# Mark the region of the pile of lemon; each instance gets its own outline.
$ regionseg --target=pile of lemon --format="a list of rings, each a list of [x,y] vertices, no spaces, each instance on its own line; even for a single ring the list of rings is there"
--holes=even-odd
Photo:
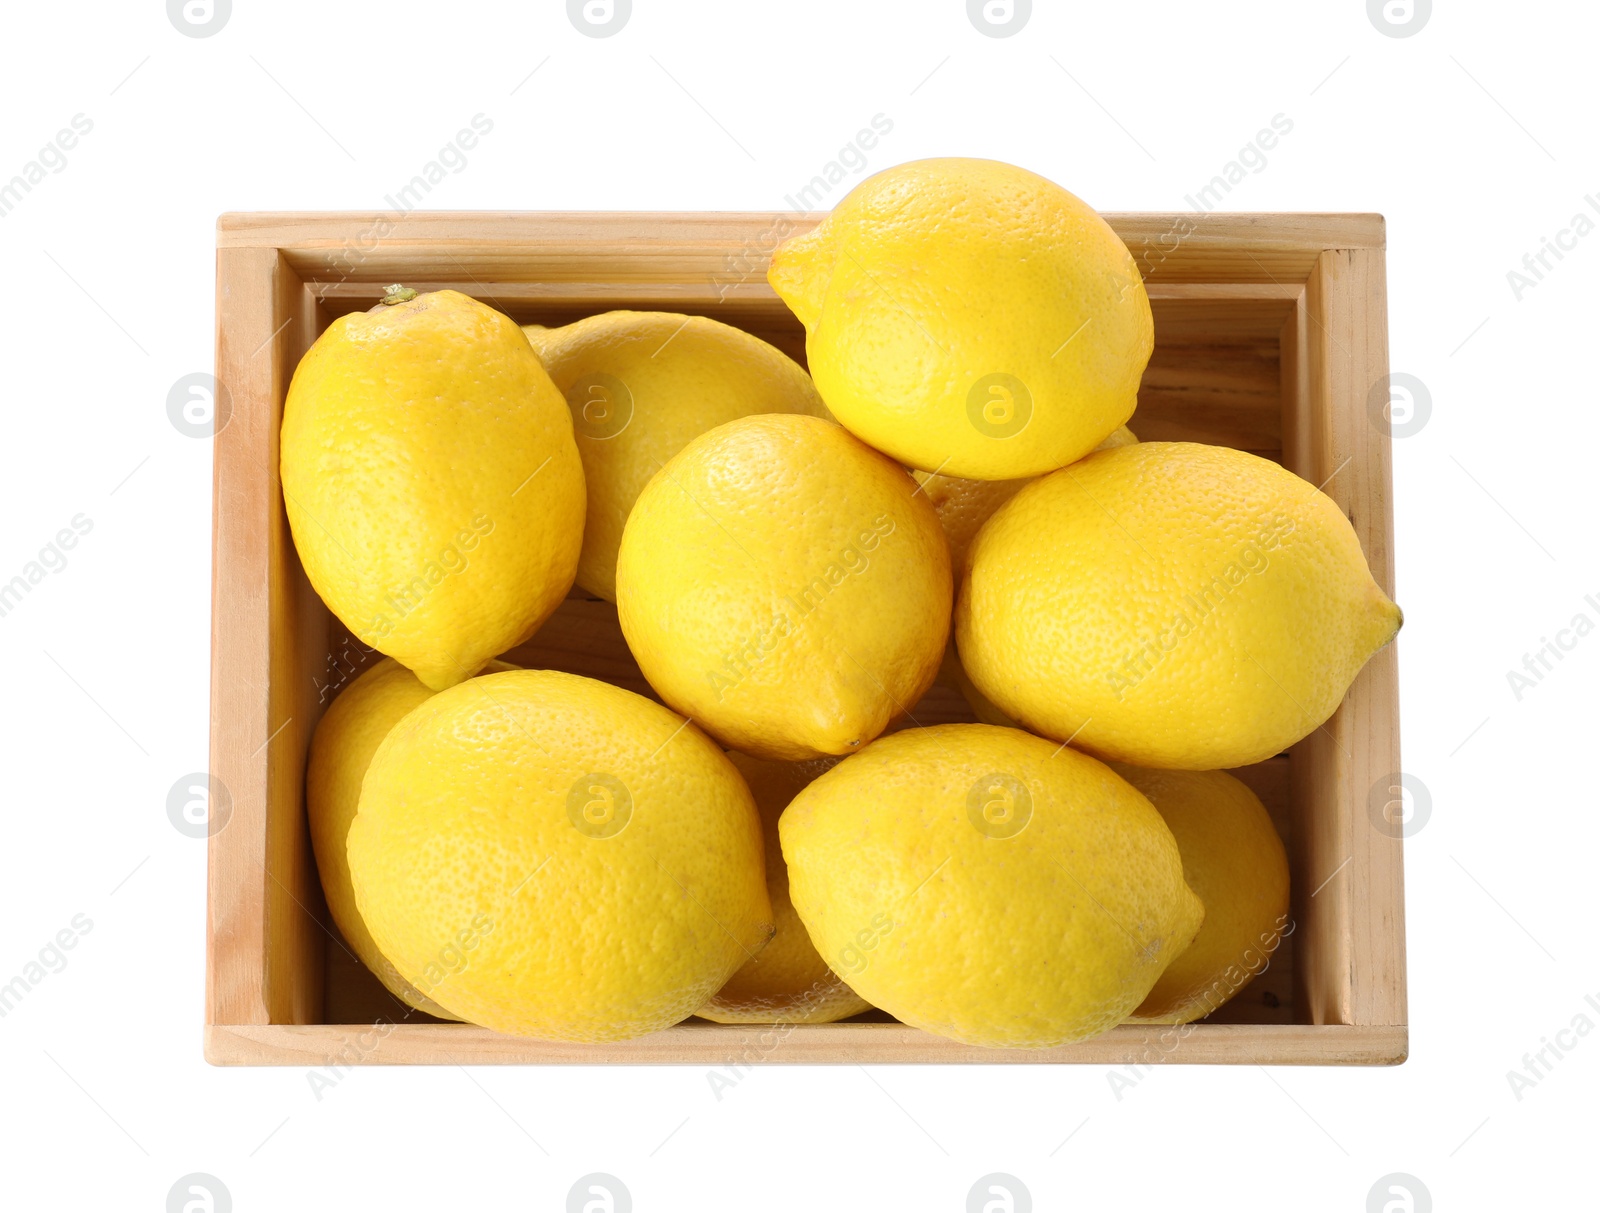
[[[1349,522],[1329,498],[1271,461],[1219,446],[1138,441],[1126,427],[1154,341],[1150,304],[1127,249],[1095,211],[1047,179],[995,162],[946,159],[907,164],[864,181],[820,226],[777,249],[768,278],[806,328],[809,372],[760,339],[702,316],[610,311],[558,329],[526,328],[465,294],[394,289],[373,311],[338,318],[302,359],[287,397],[281,436],[283,495],[295,543],[313,587],[357,638],[387,655],[333,701],[312,741],[306,793],[327,905],[346,941],[397,996],[418,1010],[544,1040],[604,1041],[640,1036],[696,1015],[724,1022],[826,1023],[879,1007],[905,1023],[973,1045],[1040,1048],[1080,1040],[1130,1020],[1180,1024],[1210,1013],[1262,967],[1288,926],[1288,863],[1263,804],[1225,769],[1274,756],[1328,719],[1362,665],[1397,633],[1401,613],[1374,582]],[[624,637],[660,702],[594,679],[496,660],[531,637],[574,586],[615,605]],[[919,727],[916,704],[940,674],[961,686],[981,723]]]

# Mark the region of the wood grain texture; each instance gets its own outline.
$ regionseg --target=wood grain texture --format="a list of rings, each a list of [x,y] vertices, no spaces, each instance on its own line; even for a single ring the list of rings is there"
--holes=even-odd
[[[561,323],[611,307],[675,308],[711,315],[757,334],[804,361],[803,331],[763,280],[777,219],[793,234],[816,217],[748,215],[411,215],[396,219],[370,249],[357,246],[379,215],[226,215],[219,225],[217,368],[234,410],[216,441],[211,767],[233,794],[232,820],[209,841],[207,1057],[224,1064],[322,1064],[379,1017],[401,1022],[358,1062],[672,1062],[704,1065],[738,1057],[759,1030],[691,1022],[640,1041],[608,1046],[544,1046],[461,1025],[420,1023],[353,960],[328,924],[305,835],[302,773],[309,735],[330,699],[374,659],[311,592],[290,541],[276,469],[282,398],[300,354],[335,315],[370,305],[387,282],[455,286],[528,322]],[[1380,582],[1391,587],[1388,437],[1365,413],[1369,385],[1387,370],[1381,218],[1373,216],[1206,216],[1170,251],[1168,234],[1181,215],[1111,216],[1137,257],[1165,250],[1148,280],[1158,340],[1133,425],[1145,440],[1186,439],[1228,444],[1280,460],[1333,495],[1351,518]],[[1236,773],[1258,791],[1291,850],[1296,928],[1268,969],[1165,1059],[1196,1062],[1382,1064],[1404,1060],[1406,1041],[1400,846],[1369,825],[1366,797],[1373,783],[1398,768],[1393,650],[1371,662],[1332,722],[1287,755]],[[790,1029],[767,1060],[806,1062],[1123,1062],[1140,1060],[1158,1029],[1126,1028],[1074,1048],[1035,1053],[967,1049],[886,1021]],[[583,672],[652,696],[622,639],[613,607],[575,592],[531,641],[506,655],[518,664]],[[936,685],[898,726],[971,719],[970,709],[952,688]]]
[[[1302,992],[1308,1017],[1315,1023],[1403,1025],[1406,1019],[1401,842],[1376,828],[1369,810],[1375,788],[1387,799],[1391,778],[1400,770],[1396,652],[1391,644],[1361,671],[1334,717],[1293,748],[1293,798],[1297,806],[1297,918],[1304,936],[1301,953],[1316,960],[1303,966]],[[1382,250],[1331,250],[1319,258],[1306,290],[1304,367],[1306,396],[1292,441],[1297,472],[1332,496],[1350,519],[1378,583],[1393,595],[1390,449],[1387,421],[1368,415],[1371,391],[1388,373],[1385,273]]]
[[[231,796],[232,813],[209,840],[207,1016],[217,1022],[309,1022],[321,1013],[321,928],[315,916],[322,898],[312,868],[303,809],[304,758],[312,726],[310,665],[322,649],[329,615],[306,581],[290,538],[277,475],[278,428],[287,379],[316,332],[314,301],[277,253],[269,249],[219,250],[217,377],[230,396],[231,412],[214,439],[214,487],[211,771]]]
[[[268,964],[266,879],[268,778],[254,753],[270,728],[271,601],[268,551],[273,524],[273,477],[259,465],[272,443],[272,402],[283,392],[278,358],[256,356],[272,342],[281,303],[279,254],[271,248],[221,249],[217,259],[217,377],[231,395],[232,417],[214,439],[213,578],[210,771],[231,796],[231,816],[208,841],[207,1022],[266,1023],[271,1020],[264,987]]]
[[[764,286],[765,263],[778,242],[816,226],[822,214],[679,212],[626,213],[499,212],[323,213],[222,214],[217,231],[219,248],[266,247],[281,249],[293,269],[304,278],[325,282],[392,281],[397,277],[475,280],[498,291],[517,284],[546,285],[608,280],[623,268],[638,286],[692,286],[709,273],[731,298]],[[1106,214],[1107,221],[1129,247],[1143,277],[1149,282],[1304,283],[1324,249],[1382,249],[1385,237],[1382,216],[1358,214],[1172,213]]]
[[[1278,342],[1163,346],[1159,342],[1140,384],[1137,409],[1128,426],[1144,441],[1191,441],[1230,446],[1278,459],[1282,444],[1282,418]]]
[[[239,826],[233,837],[212,836],[208,841],[205,1022],[262,1023],[269,1021],[260,986],[265,947],[264,900],[238,896],[241,876],[263,852],[265,839],[265,780],[256,789],[246,777],[244,740],[266,717],[265,689],[250,689],[251,666],[264,671],[267,612],[264,536],[267,508],[252,508],[254,496],[268,492],[263,478],[249,473],[249,409],[243,403],[253,394],[270,395],[276,387],[266,375],[252,373],[246,341],[270,336],[274,298],[272,278],[279,257],[276,250],[220,250],[217,257],[217,310],[216,376],[241,403],[234,410],[245,414],[215,437],[213,461],[212,607],[209,770],[219,779],[225,771],[237,772],[238,792],[230,789],[231,815],[227,824]],[[260,637],[260,655],[253,652],[255,638]]]
[[[475,1026],[454,1024],[211,1025],[205,1032],[205,1055],[212,1064],[320,1066],[363,1064],[674,1064],[712,1067],[763,1064],[1038,1064],[1157,1065],[1161,1064],[1388,1065],[1405,1061],[1407,1046],[1404,1028],[1290,1025],[1196,1025],[1188,1029],[1123,1026],[1093,1040],[1060,1048],[1036,1050],[991,1049],[961,1045],[900,1024],[847,1023],[789,1028],[783,1025],[722,1025],[694,1021],[632,1041],[599,1045],[538,1042],[505,1036]]]

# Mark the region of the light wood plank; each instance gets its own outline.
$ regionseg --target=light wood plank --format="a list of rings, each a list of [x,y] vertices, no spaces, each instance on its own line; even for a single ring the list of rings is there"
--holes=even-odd
[[[1210,443],[1246,450],[1275,452],[1281,447],[1283,416],[1278,341],[1201,345],[1165,345],[1159,340],[1141,383],[1137,409],[1129,424],[1142,441],[1186,441]]]
[[[270,773],[262,743],[276,726],[272,670],[275,653],[273,621],[284,604],[270,574],[281,512],[271,467],[276,444],[276,403],[284,390],[282,352],[288,343],[281,321],[291,280],[276,250],[243,248],[218,251],[217,378],[231,400],[231,416],[214,438],[213,597],[210,770],[231,795],[231,817],[209,840],[207,1006],[208,1021],[264,1024],[288,1008],[269,1004],[268,974],[294,961],[292,954],[274,946],[269,921],[277,895],[269,891],[268,869],[278,858],[269,820]]]
[[[1285,1025],[1196,1025],[1185,1034],[1183,1029],[1121,1026],[1096,1039],[1056,1049],[1028,1050],[989,1049],[963,1045],[898,1024],[851,1023],[790,1027],[723,1025],[692,1022],[628,1042],[599,1045],[538,1042],[500,1035],[475,1026],[453,1024],[251,1025],[207,1027],[206,1059],[218,1065],[290,1065],[308,1067],[363,1064],[673,1064],[711,1067],[762,1064],[1034,1064],[1157,1065],[1161,1064],[1388,1065],[1405,1061],[1408,1046],[1406,1028]]]
[[[686,213],[438,212],[224,214],[218,220],[218,247],[280,247],[293,269],[303,277],[320,281],[392,281],[399,277],[476,280],[495,284],[607,280],[623,267],[637,283],[700,280],[710,275],[733,291],[760,279],[771,250],[784,238],[811,229],[824,215],[787,213]],[[1323,250],[1382,248],[1385,224],[1379,215],[1209,213],[1106,214],[1107,221],[1129,246],[1145,279],[1164,282],[1303,283]]]
[[[1304,995],[1312,1022],[1395,1025],[1406,1022],[1401,844],[1375,829],[1367,811],[1372,786],[1399,769],[1398,682],[1394,645],[1368,662],[1333,719],[1296,746],[1293,753],[1294,798],[1299,806],[1297,918],[1303,931]],[[1388,432],[1374,425],[1366,412],[1370,390],[1388,370],[1384,263],[1381,250],[1333,250],[1320,257],[1306,290],[1306,367],[1308,406],[1294,437],[1298,472],[1333,498],[1350,518],[1378,583],[1393,594],[1391,476]]]
[[[302,807],[305,751],[315,718],[311,677],[325,647],[328,613],[304,578],[290,538],[276,471],[281,402],[294,366],[318,329],[310,300],[299,280],[271,250],[235,249],[218,252],[218,378],[231,399],[232,413],[215,439],[212,672],[212,771],[232,794],[232,817],[208,842],[208,1016],[218,1022],[309,1022],[321,1013],[322,930],[317,920],[320,902]]]

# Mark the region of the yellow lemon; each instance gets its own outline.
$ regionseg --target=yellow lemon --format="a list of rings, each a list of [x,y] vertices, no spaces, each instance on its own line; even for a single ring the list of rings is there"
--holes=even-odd
[[[1031,481],[1032,477],[1009,480],[974,480],[914,470],[912,475],[935,510],[948,543],[954,581],[959,582],[970,545],[984,522]]]
[[[958,583],[964,571],[971,543],[983,523],[1030,481],[973,481],[916,472],[915,476],[935,506],[950,545],[953,573]],[[980,722],[1010,727],[1020,727],[980,692],[965,671],[952,641],[940,674],[947,684],[958,689]],[[1105,450],[1135,444],[1140,440],[1124,425],[1101,443],[1095,450]]]
[[[518,327],[501,313],[447,289],[335,320],[301,360],[287,394],[281,436],[282,486],[293,539],[313,588],[357,638],[410,668],[429,688],[442,689],[473,675],[490,658],[528,639],[570,589],[582,538],[584,503],[582,469],[565,404]]]
[[[978,690],[960,663],[959,655],[952,644],[950,664],[954,683],[980,723],[1008,727],[1020,727],[1017,722],[999,709]]]
[[[694,437],[736,418],[763,413],[799,413],[826,417],[826,410],[805,370],[777,348],[741,330],[704,317],[665,312],[612,311],[545,332],[535,344],[550,375],[571,409],[587,487],[587,515],[576,581],[585,591],[614,602],[617,551],[628,515],[648,480]]]
[[[391,730],[372,759],[347,843],[357,905],[378,946],[412,985],[461,1018],[502,1032],[545,1039],[595,1041],[624,1039],[664,1028],[697,1011],[772,935],[758,815],[744,782],[721,751],[692,726],[662,706],[606,683],[553,671],[519,671],[479,677],[427,699]]]
[[[1201,770],[1245,766],[1278,753],[1326,721],[1367,659],[1395,637],[1402,614],[1374,581],[1350,523],[1330,498],[1277,464],[1238,450],[1190,443],[1142,443],[1094,455],[1026,487],[990,519],[974,543],[957,603],[956,636],[963,667],[984,696],[1027,728],[1101,756],[1148,766]]]
[[[1126,424],[1119,427],[1093,449],[1097,451],[1114,449],[1124,446],[1135,445],[1140,441],[1134,432]]]
[[[553,330],[546,326],[535,324],[528,324],[520,326],[525,336],[537,355],[543,361],[546,341]]]
[[[1205,919],[1192,943],[1173,960],[1129,1020],[1135,1022],[1182,1024],[1210,1015],[1267,966],[1275,949],[1289,930],[1289,869],[1284,846],[1260,800],[1244,783],[1223,771],[1169,771],[1110,764],[1153,803],[1176,838],[1186,882],[1206,905]]]
[[[1031,478],[1008,480],[974,480],[914,470],[913,475],[935,509],[949,544],[953,575],[959,582],[971,543],[984,522],[1026,485]],[[1099,450],[1137,443],[1138,439],[1127,426],[1122,426],[1095,448]]]
[[[789,898],[787,870],[781,852],[777,825],[783,811],[799,791],[833,764],[829,758],[799,762],[774,762],[730,751],[728,756],[749,785],[762,819],[768,889],[773,909],[775,933],[771,943],[743,966],[698,1014],[719,1023],[830,1023],[868,1010],[870,1005],[851,990],[819,956]]]
[[[629,517],[618,556],[617,583],[620,626],[646,678],[666,702],[731,747],[760,757],[795,760],[854,752],[915,704],[937,674],[947,637],[951,591],[948,552],[936,515],[905,471],[831,421],[782,414],[742,418],[694,439],[649,482]]]
[[[988,160],[932,159],[901,165],[868,178],[849,193],[820,225],[777,248],[768,280],[806,328],[809,367],[822,396],[838,420],[871,445],[916,468],[963,478],[1001,480],[1031,476],[1064,466],[1087,454],[1133,414],[1140,379],[1153,348],[1153,323],[1146,291],[1128,249],[1093,209],[1052,182],[1019,168]]]
[[[346,838],[357,811],[362,782],[374,753],[391,728],[414,708],[435,694],[393,658],[383,658],[337,695],[317,725],[310,744],[306,781],[306,808],[312,844],[325,898],[336,927],[355,954],[395,996],[416,1009],[441,1018],[454,1017],[409,984],[379,950],[357,911],[346,853]],[[505,671],[517,668],[499,661],[489,661],[485,671]]]
[[[1170,831],[1147,799],[1101,762],[1018,730],[974,723],[906,730],[883,738],[824,774],[796,797],[779,822],[793,903],[823,958],[866,999],[911,1025],[970,1044],[1006,1047],[1048,1047],[1085,1039],[1111,1028],[1139,1006],[1169,962],[1189,945],[1204,915],[1202,904],[1184,882],[1179,852]]]

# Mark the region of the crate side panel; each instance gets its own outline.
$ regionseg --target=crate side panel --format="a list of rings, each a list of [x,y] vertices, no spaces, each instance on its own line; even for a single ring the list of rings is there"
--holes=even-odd
[[[1292,896],[1302,948],[1302,980],[1298,991],[1312,1024],[1346,1024],[1350,1022],[1351,956],[1350,904],[1351,818],[1347,805],[1349,794],[1348,695],[1332,718],[1292,748],[1291,782],[1298,823]],[[1329,477],[1334,468],[1330,408],[1329,363],[1335,338],[1326,331],[1325,281],[1312,280],[1307,288],[1307,340],[1303,352],[1308,383],[1302,414],[1294,424],[1300,463],[1290,469],[1314,485],[1326,484],[1325,490],[1345,509],[1346,482],[1334,483]]]
[[[212,1028],[207,1035],[207,1057],[217,1064],[322,1066],[335,1055],[348,1064],[526,1064],[670,1064],[708,1066],[771,1064],[1026,1064],[1157,1065],[1161,1064],[1384,1065],[1404,1061],[1408,1043],[1404,1027],[1198,1024],[1186,1028],[1121,1026],[1093,1040],[1049,1050],[993,1049],[958,1044],[897,1023],[849,1023],[797,1026],[717,1025],[695,1021],[631,1041],[594,1045],[523,1040],[464,1024],[254,1025]]]
[[[1288,836],[1291,879],[1291,914],[1300,943],[1295,955],[1296,977],[1295,1022],[1318,1022],[1311,1008],[1311,990],[1321,990],[1328,984],[1323,973],[1311,971],[1322,955],[1310,941],[1311,893],[1322,879],[1311,880],[1312,823],[1309,817],[1315,803],[1304,784],[1310,761],[1296,762],[1291,754],[1288,794],[1292,833]],[[1284,465],[1306,479],[1314,480],[1314,450],[1308,358],[1308,310],[1303,293],[1280,332],[1280,358]]]
[[[211,835],[208,846],[207,1023],[267,1023],[271,1018],[267,1000],[268,770],[260,742],[271,732],[270,633],[274,603],[269,554],[276,525],[275,496],[266,469],[275,445],[276,401],[282,393],[281,364],[271,349],[285,321],[280,283],[284,270],[274,249],[222,249],[217,257],[217,380],[232,409],[214,440],[213,578],[210,769],[231,800],[231,815]]]
[[[1218,343],[1203,345],[1164,345],[1158,328],[1157,345],[1141,382],[1137,408],[1128,425],[1144,441],[1191,441],[1233,447],[1278,460],[1283,445],[1278,342]]]
[[[581,280],[596,266],[620,257],[634,263],[641,282],[710,274],[733,289],[764,272],[766,259],[780,241],[810,229],[827,216],[815,212],[698,213],[416,212],[290,213],[221,216],[218,227],[219,246],[267,245],[284,249],[297,273],[322,281],[391,281],[405,273],[432,278],[468,278],[487,283]],[[1385,228],[1381,216],[1356,214],[1189,213],[1106,214],[1105,219],[1129,247],[1140,274],[1149,281],[1303,283],[1323,249],[1382,248]]]
[[[1397,1025],[1405,1022],[1403,907],[1400,843],[1375,826],[1370,807],[1375,793],[1386,795],[1391,776],[1399,770],[1397,666],[1392,644],[1361,670],[1335,716],[1293,749],[1293,787],[1304,828],[1297,847],[1303,886],[1297,901],[1306,946],[1303,990],[1312,1022]],[[1351,521],[1379,585],[1393,593],[1391,494],[1388,427],[1368,414],[1371,390],[1387,373],[1386,313],[1381,250],[1334,250],[1321,257],[1306,290],[1305,415],[1296,423],[1297,472],[1324,488]]]
[[[272,486],[274,524],[270,535],[269,562],[273,604],[271,635],[271,733],[260,740],[269,765],[268,829],[268,1001],[273,1023],[314,1023],[322,1017],[323,952],[326,941],[325,912],[312,854],[304,807],[304,771],[310,738],[321,711],[319,683],[329,652],[329,612],[310,585],[296,553],[282,498],[278,441],[284,397],[300,359],[320,333],[322,317],[315,297],[296,276],[286,273],[279,279],[280,305],[288,321],[276,345],[282,390],[273,400],[270,459],[262,471]]]
[[[1392,644],[1373,657],[1354,684],[1345,706],[1350,716],[1350,769],[1343,807],[1351,822],[1351,964],[1350,1021],[1358,1025],[1398,1025],[1407,1023],[1402,842],[1380,827],[1382,806],[1394,794],[1394,782],[1401,768],[1397,645]],[[1338,250],[1324,254],[1312,279],[1318,283],[1323,322],[1341,341],[1332,347],[1322,381],[1328,392],[1330,460],[1348,479],[1336,499],[1350,517],[1377,582],[1391,598],[1394,594],[1391,440],[1386,412],[1372,409],[1374,390],[1389,374],[1386,270],[1383,250]]]

